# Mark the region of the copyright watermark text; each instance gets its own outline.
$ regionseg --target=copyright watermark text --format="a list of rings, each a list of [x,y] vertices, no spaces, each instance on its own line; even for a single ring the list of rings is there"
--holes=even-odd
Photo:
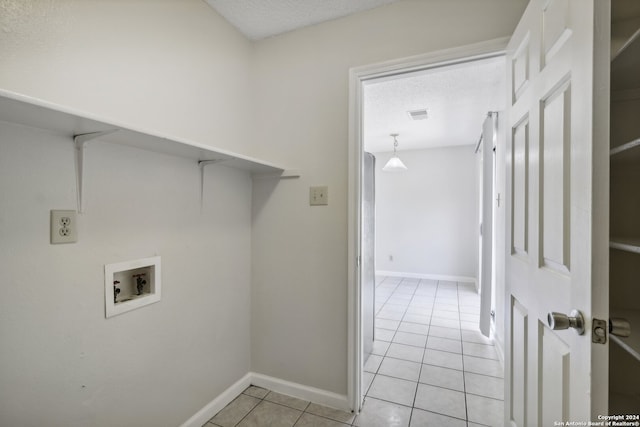
[[[640,415],[636,414],[637,415],[598,415],[597,420],[585,421],[576,421],[570,420],[558,421],[554,421],[553,427],[585,426],[604,426],[602,427],[610,426],[612,427],[617,426],[640,427]]]

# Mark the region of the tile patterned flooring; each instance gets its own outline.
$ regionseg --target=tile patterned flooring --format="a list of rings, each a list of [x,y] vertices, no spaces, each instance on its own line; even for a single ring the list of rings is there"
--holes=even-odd
[[[367,420],[361,426],[501,426],[503,414],[503,369],[492,342],[482,335],[478,329],[480,306],[480,299],[473,284],[442,281],[384,277],[377,277],[376,282],[376,327],[373,353],[364,367],[365,403],[358,419]]]
[[[385,277],[377,277],[376,282],[376,338],[372,354],[365,365],[363,376],[365,400],[361,413],[357,416],[252,386],[210,420],[205,427],[240,427],[257,426],[336,427],[341,426],[378,427],[458,426],[462,427],[501,426],[503,413],[503,370],[492,342],[481,335],[478,329],[480,299],[472,284],[441,281]]]

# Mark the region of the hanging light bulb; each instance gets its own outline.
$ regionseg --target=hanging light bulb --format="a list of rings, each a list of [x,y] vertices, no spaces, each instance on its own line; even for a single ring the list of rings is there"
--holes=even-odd
[[[383,171],[388,172],[400,172],[408,170],[408,169],[400,159],[397,155],[397,149],[398,143],[397,138],[400,134],[394,133],[389,135],[394,138],[394,145],[393,143],[394,150],[393,155],[382,169]]]

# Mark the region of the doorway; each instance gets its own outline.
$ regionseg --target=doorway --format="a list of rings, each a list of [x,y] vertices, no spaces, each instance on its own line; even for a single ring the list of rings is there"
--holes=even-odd
[[[350,223],[349,242],[350,264],[355,274],[350,278],[350,331],[351,335],[350,358],[349,394],[353,407],[357,410],[361,409],[362,399],[367,393],[369,384],[363,384],[363,379],[370,376],[363,371],[363,366],[369,354],[369,350],[377,347],[378,352],[386,346],[386,351],[394,344],[398,349],[411,350],[400,346],[405,344],[389,341],[389,345],[365,343],[365,339],[373,335],[363,329],[371,323],[364,316],[364,308],[368,305],[362,300],[370,291],[361,287],[365,275],[363,271],[367,269],[371,271],[370,266],[365,265],[367,261],[358,255],[365,253],[368,249],[362,247],[364,241],[376,240],[364,235],[365,231],[362,224],[363,206],[357,201],[363,198],[364,178],[363,160],[365,151],[373,151],[376,158],[376,180],[381,177],[379,170],[391,156],[392,141],[389,137],[389,133],[400,133],[399,139],[400,145],[399,157],[406,156],[402,160],[407,159],[408,167],[418,173],[433,170],[443,161],[438,161],[436,154],[443,154],[442,151],[464,151],[466,144],[471,153],[471,163],[475,165],[476,159],[473,152],[482,128],[482,122],[488,110],[485,109],[476,126],[474,138],[455,147],[444,148],[436,144],[429,147],[420,147],[416,145],[416,140],[412,140],[407,132],[406,146],[412,150],[402,150],[403,137],[401,132],[394,128],[387,131],[386,149],[372,149],[368,143],[371,130],[367,130],[366,107],[366,93],[368,88],[400,80],[409,81],[412,76],[433,74],[439,71],[443,71],[445,67],[458,70],[473,62],[491,61],[503,57],[506,39],[486,43],[426,56],[401,63],[397,63],[352,70],[351,79],[351,104],[350,167],[350,195],[349,199],[350,209],[349,217]],[[426,293],[432,292],[431,301],[435,303],[437,292],[444,298],[453,296],[452,292],[458,295],[459,289],[457,285],[461,284],[467,289],[474,290],[473,280],[478,278],[478,246],[477,242],[479,225],[476,220],[472,225],[476,243],[467,243],[473,246],[472,252],[475,257],[475,271],[464,270],[460,273],[456,273],[455,267],[449,270],[437,269],[426,264],[441,255],[437,250],[425,262],[422,256],[423,271],[409,266],[407,257],[398,249],[397,255],[386,250],[376,250],[374,259],[380,264],[381,256],[387,263],[384,269],[375,266],[373,270],[378,272],[378,280],[375,285],[384,286],[385,292],[391,292],[391,287],[405,292],[412,291],[411,298],[415,298],[417,290],[418,300],[426,301],[429,297]],[[410,315],[414,320],[428,322],[424,325],[428,328],[431,321],[430,317],[435,308],[432,306],[428,314],[429,320],[417,316],[426,316],[416,312],[411,313],[406,311],[409,307],[407,306],[401,316]],[[405,331],[400,331],[401,340],[405,338],[421,340],[420,334],[402,336],[413,332]],[[424,352],[429,338],[428,333],[424,337],[425,345],[420,356],[420,362],[416,360],[412,363],[419,363],[421,370],[424,359]],[[427,168],[420,161],[414,161],[421,156],[436,163]],[[395,270],[388,268],[389,263],[405,262],[402,267]],[[475,215],[478,211],[479,196],[476,192],[473,198],[476,204],[472,210]],[[438,177],[413,177],[438,183]],[[386,197],[376,195],[376,205],[381,204]],[[454,315],[457,319],[442,319],[442,321],[453,320],[460,323],[460,311]],[[444,195],[452,199],[451,194],[456,190],[450,191],[443,190]],[[379,302],[374,306],[374,310],[382,310],[383,306]],[[386,334],[388,340],[390,335],[381,328],[377,328],[378,333]],[[421,249],[409,248],[408,252],[419,253]],[[405,244],[420,244],[422,239],[410,243],[405,240]],[[443,261],[435,259],[434,265],[443,265]],[[434,201],[433,196],[427,195],[423,199]],[[413,189],[406,192],[410,195],[420,190]],[[398,317],[398,313],[394,314],[387,309],[385,313]],[[455,345],[454,343],[443,341],[441,345]],[[427,391],[432,385],[426,384],[422,389]],[[450,166],[443,168],[450,170],[455,167],[452,162]],[[448,339],[443,337],[434,337],[434,343],[439,339]],[[427,115],[432,107],[426,105]],[[449,134],[454,134],[453,128],[449,127]],[[380,389],[386,388],[381,384],[375,388]],[[471,186],[475,186],[475,179],[472,178]],[[437,328],[446,328],[446,326],[433,325]],[[434,348],[430,353],[441,351]],[[397,183],[399,174],[393,178]],[[420,323],[415,322],[415,327],[419,328]],[[406,222],[396,217],[396,221]],[[383,277],[386,282],[379,283]],[[447,135],[446,127],[442,132]],[[436,203],[436,207],[445,205]],[[409,114],[406,110],[401,114]],[[422,292],[424,298],[419,297]],[[398,311],[402,307],[395,307]],[[403,319],[398,319],[398,324]],[[436,191],[439,185],[435,185]]]

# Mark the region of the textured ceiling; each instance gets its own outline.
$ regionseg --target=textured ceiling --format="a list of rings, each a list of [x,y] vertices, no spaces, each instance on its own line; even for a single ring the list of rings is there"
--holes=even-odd
[[[257,40],[311,25],[356,13],[394,2],[399,0],[204,0],[229,22],[250,39]]]
[[[364,149],[372,153],[392,151],[394,142],[389,133],[398,133],[399,151],[445,146],[477,144],[483,123],[489,111],[503,111],[505,100],[505,61],[503,57],[499,57],[450,66],[437,68],[417,73],[408,74],[397,78],[374,81],[365,85],[364,92]],[[406,112],[423,108],[428,109],[428,119],[414,122]]]

